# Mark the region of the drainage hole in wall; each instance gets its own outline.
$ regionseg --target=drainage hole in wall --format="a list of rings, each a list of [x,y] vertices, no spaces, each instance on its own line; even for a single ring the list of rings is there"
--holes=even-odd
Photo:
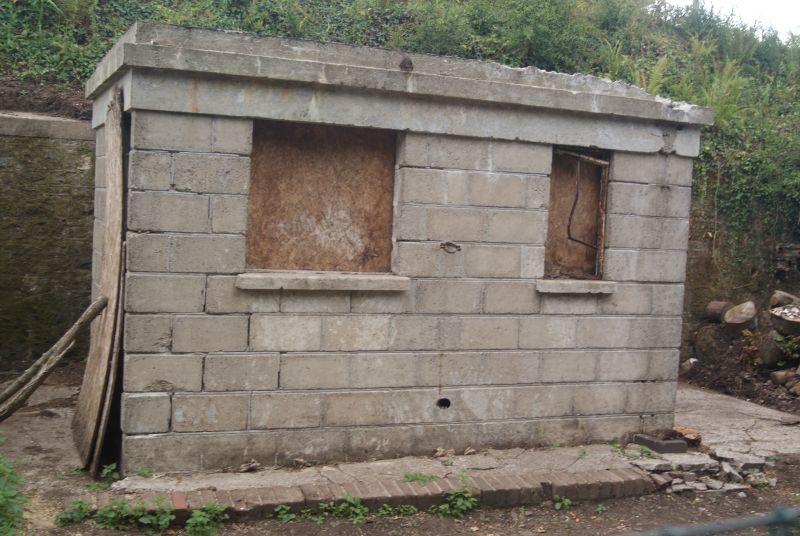
[[[438,408],[444,409],[449,408],[451,404],[451,401],[447,398],[441,398],[437,400],[436,404]]]

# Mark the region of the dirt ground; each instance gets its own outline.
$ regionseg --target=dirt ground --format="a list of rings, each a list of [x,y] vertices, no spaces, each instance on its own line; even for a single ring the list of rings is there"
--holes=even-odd
[[[745,339],[737,339],[730,342],[716,341],[715,346],[723,350],[719,352],[709,352],[702,356],[698,356],[700,360],[683,379],[691,384],[711,389],[721,393],[800,416],[800,397],[794,396],[784,388],[771,382],[769,375],[775,368],[756,366],[754,354],[747,350]],[[797,367],[799,363],[795,360],[788,360],[782,368]]]
[[[574,504],[567,512],[556,511],[551,502],[524,509],[495,509],[477,510],[462,520],[443,519],[423,513],[403,519],[370,518],[365,524],[353,525],[346,521],[330,521],[320,526],[308,521],[283,524],[273,520],[227,525],[220,534],[249,536],[264,535],[332,535],[420,536],[469,534],[486,536],[551,534],[559,536],[574,535],[618,535],[673,525],[703,522],[739,516],[765,513],[779,505],[800,506],[800,466],[780,466],[770,472],[779,479],[776,489],[750,490],[743,499],[735,493],[721,494],[692,494],[676,496],[661,493],[635,498],[606,501],[601,504],[590,502]],[[78,461],[73,449],[60,446],[71,445],[70,421],[81,376],[80,367],[69,367],[58,371],[32,399],[30,404],[0,426],[5,442],[0,450],[16,459],[19,470],[26,482],[23,490],[31,500],[21,535],[82,535],[87,536],[135,534],[97,529],[91,522],[58,529],[53,524],[54,515],[70,500],[84,496],[90,479],[76,469]],[[739,534],[765,534],[753,529]],[[167,532],[178,536],[180,530]]]
[[[91,103],[85,99],[82,88],[73,88],[39,80],[17,80],[0,76],[0,110],[13,111],[21,111],[47,114],[79,119],[91,119]]]

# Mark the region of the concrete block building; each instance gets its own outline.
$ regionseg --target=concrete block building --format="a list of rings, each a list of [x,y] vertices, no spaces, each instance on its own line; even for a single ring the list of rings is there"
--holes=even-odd
[[[610,441],[638,432],[658,432],[672,427],[681,326],[693,160],[698,155],[701,127],[712,122],[709,110],[660,98],[633,87],[592,77],[503,67],[498,64],[341,45],[140,23],[133,26],[100,63],[86,90],[94,102],[93,128],[102,140],[109,99],[121,89],[124,109],[124,319],[121,382],[122,463],[125,469],[182,472],[224,469],[254,458],[264,464],[358,460],[430,453],[437,448],[513,447]],[[101,171],[96,180],[95,282],[101,278],[104,179]],[[104,144],[98,143],[97,168],[103,170]]]

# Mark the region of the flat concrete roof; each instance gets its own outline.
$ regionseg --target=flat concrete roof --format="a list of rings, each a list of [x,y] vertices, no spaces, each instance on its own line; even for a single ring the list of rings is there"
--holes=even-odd
[[[631,85],[583,74],[571,75],[549,72],[533,68],[511,68],[492,62],[419,54],[406,54],[413,64],[412,70],[400,68],[405,55],[398,51],[294,39],[266,37],[238,32],[202,29],[150,23],[135,23],[107,53],[86,85],[86,97],[94,99],[130,69],[156,69],[217,77],[235,77],[351,88],[355,90],[389,92],[435,99],[452,99],[490,105],[514,105],[593,115],[599,115],[691,125],[708,125],[714,123],[711,109],[658,97]]]

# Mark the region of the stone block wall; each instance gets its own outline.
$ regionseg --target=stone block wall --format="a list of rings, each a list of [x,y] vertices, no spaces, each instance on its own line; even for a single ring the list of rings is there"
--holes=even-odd
[[[435,448],[510,447],[613,440],[632,432],[671,428],[680,340],[691,177],[691,158],[639,153],[613,152],[608,199],[605,278],[612,283],[602,291],[578,281],[536,288],[543,275],[552,145],[412,133],[400,134],[395,179],[393,273],[410,278],[408,291],[243,290],[236,286],[237,275],[244,272],[247,199],[252,122],[246,119],[133,110],[129,176],[122,425],[124,470],[193,471],[234,467],[252,458],[266,464],[286,464],[297,458],[319,462],[431,453]],[[455,242],[461,250],[448,253],[440,243]]]
[[[55,343],[89,305],[90,295],[93,186],[92,182],[94,141],[89,122],[16,112],[0,112],[0,373],[22,371]],[[67,358],[82,359],[88,346],[88,337],[84,332]]]

